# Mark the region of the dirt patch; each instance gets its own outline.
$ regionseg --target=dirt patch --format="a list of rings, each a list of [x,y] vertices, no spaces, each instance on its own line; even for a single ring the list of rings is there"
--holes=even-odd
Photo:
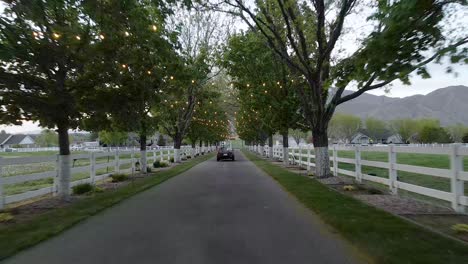
[[[446,234],[468,242],[468,233],[458,233],[452,230],[452,226],[458,224],[468,224],[468,215],[446,214],[448,215],[440,214],[422,214],[415,215],[409,214],[404,216],[417,222],[432,228]]]
[[[451,209],[438,206],[410,198],[401,197],[394,195],[355,195],[356,198],[364,202],[372,205],[395,214],[403,215],[410,214],[456,214]]]

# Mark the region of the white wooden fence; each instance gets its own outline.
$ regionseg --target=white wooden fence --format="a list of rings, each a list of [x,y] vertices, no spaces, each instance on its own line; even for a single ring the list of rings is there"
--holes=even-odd
[[[58,175],[58,155],[50,155],[48,156],[39,156],[8,158],[0,158],[0,210],[6,205],[51,193],[56,194]],[[84,183],[94,183],[108,177],[113,173],[133,173],[136,169],[136,164],[139,159],[137,156],[140,152],[135,150],[115,150],[104,152],[91,152],[84,154],[71,154],[72,162],[71,174],[84,173],[89,177],[82,178],[71,182],[71,187]],[[14,185],[48,178],[54,178],[54,183],[50,186],[34,190],[10,195],[6,195],[4,191],[5,185]],[[147,150],[147,159],[149,167],[155,160],[165,161],[169,161],[174,154],[174,149],[154,149],[152,150]],[[54,164],[48,167],[47,171],[40,170],[36,172],[29,173],[25,173],[21,175],[7,175],[6,170],[9,166],[24,167],[35,165],[45,164],[43,163]],[[203,152],[213,151],[214,147],[196,147],[195,150],[187,146],[181,148],[180,154],[182,158]],[[106,172],[98,175],[97,173],[106,167]],[[112,172],[108,172],[107,168],[111,168]],[[121,168],[122,166],[129,168]]]
[[[465,212],[465,207],[468,206],[468,197],[464,192],[464,182],[468,180],[468,172],[464,170],[463,159],[468,156],[468,147],[458,144],[451,144],[443,147],[401,146],[392,145],[384,146],[344,146],[336,145],[330,146],[331,154],[330,159],[332,163],[331,170],[336,177],[339,174],[350,176],[356,179],[357,183],[365,180],[387,185],[393,194],[397,194],[399,188],[400,189],[450,202],[454,210],[458,212]],[[397,153],[431,154],[446,155],[450,158],[450,168],[446,169],[417,166],[397,163]],[[398,179],[398,171],[402,171],[448,179],[450,182],[450,192],[425,187],[400,181]],[[289,148],[289,162],[303,166],[309,170],[316,165],[312,162],[315,157],[313,153],[313,147],[298,147],[294,148]],[[361,159],[361,152],[384,152],[388,153],[388,162],[366,160]],[[386,178],[369,175],[362,172],[362,166],[366,166],[380,168],[388,170],[388,177]],[[269,150],[268,146],[263,147],[259,146],[249,146],[249,150],[268,156]],[[283,146],[275,146],[273,149],[273,157],[282,160],[283,158]],[[354,151],[354,158],[348,158],[338,157],[338,151]],[[354,164],[355,171],[340,169],[338,165],[340,163]]]

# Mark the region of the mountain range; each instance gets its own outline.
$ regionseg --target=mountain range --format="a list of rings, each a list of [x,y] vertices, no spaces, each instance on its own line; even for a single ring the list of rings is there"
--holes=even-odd
[[[356,115],[364,119],[368,117],[372,117],[383,120],[388,120],[404,118],[418,119],[423,118],[436,118],[440,120],[442,126],[445,126],[460,123],[468,126],[468,87],[462,85],[458,86],[450,86],[436,90],[426,95],[416,95],[402,98],[398,98],[385,96],[378,96],[366,93],[350,101],[344,103],[337,107],[338,112]],[[344,93],[351,93],[351,90]]]

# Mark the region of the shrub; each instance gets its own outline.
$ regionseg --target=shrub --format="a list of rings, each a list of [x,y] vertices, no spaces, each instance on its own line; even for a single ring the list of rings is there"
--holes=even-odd
[[[456,224],[452,226],[451,229],[458,233],[468,233],[468,224]]]
[[[369,194],[382,194],[384,193],[380,190],[375,188],[369,188],[368,191]]]
[[[174,163],[174,158],[172,156],[170,159],[171,164],[172,163]]]
[[[343,190],[348,191],[353,191],[357,189],[353,186],[351,185],[345,185],[347,186],[343,186]]]
[[[146,172],[149,173],[153,172],[152,171],[151,167],[147,167],[147,168]]]
[[[92,184],[88,183],[84,183],[82,184],[77,185],[73,187],[72,188],[73,194],[78,195],[79,195],[91,192],[94,189]]]
[[[153,163],[153,167],[156,168],[160,168],[167,167],[170,165],[167,162],[163,161],[156,161]]]
[[[104,192],[104,189],[100,187],[96,186],[94,188],[94,192],[96,193],[100,193]]]
[[[0,213],[0,223],[6,223],[14,221],[14,216],[10,213],[4,212],[6,213]]]
[[[124,181],[128,179],[128,176],[124,174],[112,174],[110,177],[112,178],[112,182],[120,182]]]

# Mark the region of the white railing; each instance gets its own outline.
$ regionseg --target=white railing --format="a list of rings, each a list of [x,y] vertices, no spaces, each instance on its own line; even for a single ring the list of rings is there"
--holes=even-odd
[[[394,145],[382,146],[350,146],[336,145],[330,146],[330,159],[332,163],[331,169],[335,177],[339,174],[350,176],[356,179],[357,183],[365,180],[387,185],[393,194],[397,194],[399,189],[415,193],[450,202],[454,210],[458,212],[464,212],[467,205],[468,207],[468,197],[464,192],[464,182],[468,180],[468,171],[464,171],[463,159],[468,156],[468,147],[460,144],[453,144],[435,148],[432,146],[398,146]],[[442,168],[434,168],[402,164],[397,163],[397,153],[428,154],[435,154],[448,156],[450,160],[450,168],[446,169]],[[436,177],[446,179],[450,182],[450,191],[444,191],[421,186],[414,184],[403,182],[398,179],[398,171],[406,172]],[[295,164],[306,167],[309,171],[311,167],[315,167],[315,163],[311,162],[315,159],[312,146],[301,147],[289,148],[289,162]],[[365,160],[361,158],[361,152],[386,152],[389,159],[385,162],[379,161]],[[388,170],[388,177],[384,178],[362,173],[362,166],[374,167]],[[257,146],[249,146],[250,150],[262,155],[269,156],[269,147],[265,146],[260,154],[262,148]],[[283,146],[273,146],[273,158],[283,159]],[[338,157],[338,151],[350,151],[354,152],[354,158],[348,158]],[[354,164],[354,170],[339,169],[339,163]]]
[[[56,193],[57,189],[58,169],[58,155],[49,155],[47,156],[39,156],[8,158],[0,158],[0,210],[6,205],[47,194]],[[71,187],[84,183],[93,183],[103,180],[108,177],[113,173],[133,173],[137,170],[136,165],[139,160],[139,151],[134,149],[130,150],[108,150],[104,152],[99,152],[95,151],[84,154],[71,154],[72,163],[71,168],[72,177],[79,175],[78,179],[71,182]],[[11,194],[5,194],[5,187],[11,185],[15,185],[44,179],[54,179],[54,184],[44,184],[46,187],[19,193]],[[147,162],[149,167],[155,160],[168,161],[174,156],[174,152],[173,148],[156,149],[147,150]],[[213,146],[192,149],[190,146],[182,146],[180,153],[180,157],[184,159],[188,156],[193,156],[202,152],[209,152],[214,150]],[[14,170],[20,170],[20,173],[15,173]],[[30,171],[26,168],[33,167]]]

